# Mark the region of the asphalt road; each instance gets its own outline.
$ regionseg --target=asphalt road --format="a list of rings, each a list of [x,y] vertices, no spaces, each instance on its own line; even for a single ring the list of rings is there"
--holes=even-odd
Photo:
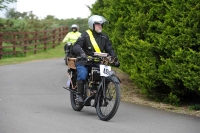
[[[143,106],[122,102],[120,104],[119,109],[115,116],[111,120],[107,122],[99,120],[98,116],[96,114],[95,108],[91,107],[84,107],[82,111],[80,112],[73,111],[70,104],[69,97],[69,91],[63,89],[67,80],[66,72],[67,74],[67,67],[65,64],[63,59],[51,59],[49,60],[43,60],[11,65],[0,66],[0,133],[83,133],[81,132],[88,133],[200,133],[200,118],[191,116],[178,114]]]

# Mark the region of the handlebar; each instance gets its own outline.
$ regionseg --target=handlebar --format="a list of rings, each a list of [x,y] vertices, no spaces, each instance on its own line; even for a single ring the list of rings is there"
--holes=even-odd
[[[100,62],[105,65],[112,64],[113,64],[116,57],[108,56],[104,57],[100,56],[87,56],[87,57],[86,61],[89,62]],[[77,59],[81,59],[81,57],[77,57]]]
[[[98,63],[98,61],[102,63],[103,64],[108,65],[109,64],[113,64],[114,62],[115,57],[109,56],[103,57],[97,56],[93,56],[95,57],[88,57],[88,61],[97,61]]]

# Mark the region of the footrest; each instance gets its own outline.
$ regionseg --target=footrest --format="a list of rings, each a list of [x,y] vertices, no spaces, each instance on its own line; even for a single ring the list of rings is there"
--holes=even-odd
[[[65,89],[69,91],[73,92],[75,91],[67,87],[62,87]]]

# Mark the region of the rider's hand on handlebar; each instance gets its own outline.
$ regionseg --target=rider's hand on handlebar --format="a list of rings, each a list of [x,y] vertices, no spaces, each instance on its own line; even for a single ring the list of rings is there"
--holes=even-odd
[[[87,61],[87,57],[85,53],[82,53],[82,55],[81,53],[79,57],[77,57],[77,62],[78,60],[79,64],[85,66]]]
[[[86,60],[87,60],[87,57],[85,53],[84,53],[82,54],[81,55],[81,59]]]
[[[120,63],[118,59],[119,58],[115,58],[114,61],[114,65],[117,67],[121,66],[120,65]]]

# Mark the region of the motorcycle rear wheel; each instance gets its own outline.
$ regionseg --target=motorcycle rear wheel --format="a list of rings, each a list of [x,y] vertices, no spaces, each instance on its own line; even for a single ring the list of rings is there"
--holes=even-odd
[[[84,105],[80,104],[77,103],[76,98],[77,100],[76,93],[72,92],[70,92],[70,96],[71,104],[72,108],[76,111],[81,111],[83,109]]]
[[[103,92],[101,89],[101,93],[100,91],[97,102],[96,111],[98,116],[101,120],[106,121],[110,120],[116,113],[118,109],[120,102],[120,94],[121,96],[120,88],[119,84],[114,82],[115,81],[110,81],[106,90],[106,98],[103,98]]]
[[[72,85],[70,85],[70,89],[74,91],[70,91],[70,99],[72,108],[76,111],[81,111],[83,109],[84,105],[80,104],[78,104],[76,100],[77,98],[76,92],[78,92],[76,90],[78,89],[72,89]],[[72,78],[73,87],[74,86],[76,86],[76,74],[75,73],[77,72],[74,72]]]

